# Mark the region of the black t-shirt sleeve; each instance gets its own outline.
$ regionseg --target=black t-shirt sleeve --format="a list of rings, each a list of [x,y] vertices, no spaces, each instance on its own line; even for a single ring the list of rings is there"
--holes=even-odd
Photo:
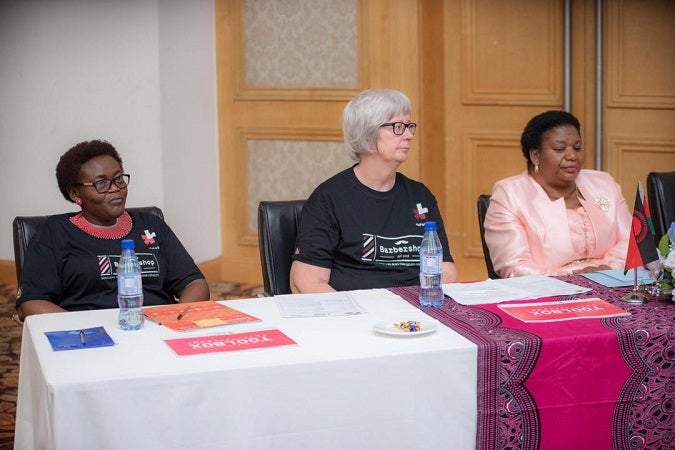
[[[321,189],[317,189],[308,199],[303,207],[296,240],[296,250],[292,259],[305,263],[325,268],[332,269],[335,251],[339,243],[339,232],[340,228],[328,198]]]
[[[60,266],[56,252],[57,247],[53,241],[53,237],[50,227],[50,218],[36,231],[28,246],[24,259],[21,278],[19,282],[20,289],[16,302],[16,307],[28,300],[45,300],[58,304],[62,294],[61,289],[61,275],[59,271]]]

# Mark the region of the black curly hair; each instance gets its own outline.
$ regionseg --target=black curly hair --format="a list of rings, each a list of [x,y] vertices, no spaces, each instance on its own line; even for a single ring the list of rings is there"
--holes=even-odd
[[[79,174],[81,166],[90,160],[95,157],[107,155],[115,159],[121,167],[123,166],[122,159],[112,144],[102,140],[82,141],[71,148],[62,155],[56,167],[56,176],[59,188],[64,198],[68,201],[73,202],[69,195],[68,190],[79,182]]]
[[[533,117],[526,125],[521,136],[521,145],[523,155],[527,161],[528,168],[532,168],[532,163],[530,159],[530,150],[535,149],[541,149],[542,137],[544,133],[556,127],[570,125],[574,126],[581,136],[580,124],[578,120],[575,116],[568,112],[560,110],[550,110],[542,113]]]

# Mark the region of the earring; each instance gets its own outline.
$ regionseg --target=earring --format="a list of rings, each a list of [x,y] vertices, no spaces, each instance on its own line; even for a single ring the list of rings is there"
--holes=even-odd
[[[539,165],[537,164],[535,164],[535,173],[538,173],[539,171]]]
[[[79,206],[83,205],[82,204],[82,200],[79,198],[78,197],[75,201],[75,203]]]

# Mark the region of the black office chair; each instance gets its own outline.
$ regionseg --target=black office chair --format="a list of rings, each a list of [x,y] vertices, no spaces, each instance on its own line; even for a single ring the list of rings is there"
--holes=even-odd
[[[492,279],[498,279],[500,278],[496,273],[493,267],[488,248],[484,236],[485,231],[484,226],[484,221],[486,213],[490,203],[491,196],[486,194],[480,194],[477,201],[478,220],[483,251],[488,277]]]
[[[258,212],[258,233],[264,290],[266,295],[270,296],[286,294],[290,294],[290,271],[300,217],[305,200],[293,200],[291,201],[263,201],[259,203]]]
[[[655,237],[657,245],[663,235],[667,233],[671,223],[675,222],[675,172],[650,172],[647,178],[647,192],[650,209],[655,230]]]
[[[37,230],[49,216],[17,216],[13,221],[13,235],[15,262],[15,266],[17,278],[17,283],[20,282],[23,264],[27,248],[30,241]],[[155,206],[146,207],[128,208],[127,210],[131,212],[147,212],[158,216],[163,219],[164,218],[161,209]]]

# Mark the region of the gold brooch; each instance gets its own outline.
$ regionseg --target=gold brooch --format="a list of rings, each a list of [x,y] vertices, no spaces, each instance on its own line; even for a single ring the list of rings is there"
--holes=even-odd
[[[608,212],[610,203],[609,200],[603,197],[600,197],[595,199],[595,204],[601,209],[605,212]]]

